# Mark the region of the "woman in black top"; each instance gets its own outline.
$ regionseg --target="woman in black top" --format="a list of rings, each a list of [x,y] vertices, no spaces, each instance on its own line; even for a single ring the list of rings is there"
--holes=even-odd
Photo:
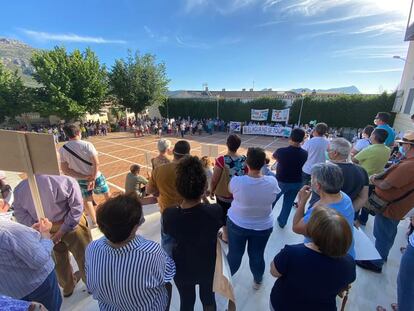
[[[347,254],[352,242],[352,230],[345,218],[332,208],[316,207],[307,225],[307,234],[314,242],[295,245],[286,245],[276,256],[271,264],[271,274],[278,278],[274,285],[270,296],[271,310],[280,311],[296,311],[307,310],[330,311],[336,310],[336,296],[348,287],[356,278],[356,271],[354,259]]]
[[[207,186],[207,178],[201,162],[197,157],[188,156],[182,159],[177,166],[176,190],[184,199],[180,206],[173,208],[167,208],[162,215],[165,232],[173,237],[177,243],[173,249],[173,258],[176,264],[176,275],[174,279],[180,295],[180,311],[194,310],[195,298],[195,285],[199,283],[200,297],[204,310],[216,310],[215,297],[212,288],[215,268],[217,235],[218,231],[222,225],[222,210],[220,206],[200,203]]]

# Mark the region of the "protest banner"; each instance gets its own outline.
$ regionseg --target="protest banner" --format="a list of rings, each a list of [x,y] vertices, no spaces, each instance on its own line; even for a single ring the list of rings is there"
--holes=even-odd
[[[251,109],[251,120],[258,121],[267,121],[268,117],[269,109]]]
[[[0,144],[5,151],[2,155],[0,163],[0,169],[8,171],[23,172],[27,174],[30,189],[36,211],[36,216],[40,219],[45,217],[37,183],[36,184],[35,174],[60,175],[54,139],[53,135],[49,134],[29,133],[13,131],[0,130]]]
[[[230,121],[230,132],[241,132],[241,122]]]
[[[272,114],[271,121],[276,122],[283,122],[287,123],[289,119],[289,115],[290,109],[278,110],[272,109]]]
[[[204,157],[202,156],[215,157],[213,158],[218,157],[219,153],[218,150],[218,145],[214,144],[201,144],[201,156]]]
[[[289,137],[291,133],[292,129],[290,127],[276,126],[243,126],[243,134],[250,135],[259,135],[272,136],[285,137]]]

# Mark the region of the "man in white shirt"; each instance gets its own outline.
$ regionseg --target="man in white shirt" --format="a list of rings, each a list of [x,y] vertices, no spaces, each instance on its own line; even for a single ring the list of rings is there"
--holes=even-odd
[[[308,152],[308,157],[302,169],[303,173],[303,184],[310,185],[312,167],[316,164],[320,163],[324,163],[326,160],[326,154],[328,147],[329,143],[325,136],[328,130],[328,127],[326,123],[317,123],[313,131],[313,138],[305,142],[302,148]]]
[[[65,175],[71,176],[77,180],[81,189],[85,207],[94,225],[96,224],[96,212],[93,205],[93,193],[98,194],[103,194],[107,200],[110,196],[109,188],[104,176],[99,170],[99,164],[98,153],[93,145],[89,142],[81,140],[81,132],[79,127],[75,124],[67,124],[64,129],[66,135],[68,136],[69,140],[59,151],[60,155],[61,169]]]

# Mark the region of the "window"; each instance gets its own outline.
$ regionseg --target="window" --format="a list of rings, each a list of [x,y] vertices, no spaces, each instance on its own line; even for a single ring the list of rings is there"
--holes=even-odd
[[[409,92],[408,96],[404,110],[404,113],[407,114],[411,114],[411,112],[413,104],[414,98],[414,88],[411,88]]]

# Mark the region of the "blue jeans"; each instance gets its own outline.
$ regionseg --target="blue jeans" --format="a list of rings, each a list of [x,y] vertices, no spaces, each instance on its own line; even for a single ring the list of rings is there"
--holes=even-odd
[[[29,301],[34,301],[42,304],[50,311],[59,311],[62,303],[62,298],[59,286],[57,280],[56,275],[54,269],[42,284],[36,289],[33,292],[22,298],[22,300]]]
[[[407,248],[402,257],[397,281],[398,307],[398,311],[405,311],[412,310],[414,303],[414,281],[413,277],[414,273],[414,247],[408,244]]]
[[[293,204],[297,194],[301,188],[302,186],[302,182],[298,183],[290,183],[278,182],[279,186],[281,190],[281,191],[277,196],[275,201],[273,204],[273,208],[277,202],[282,195],[284,195],[282,208],[280,213],[277,219],[279,226],[283,228],[286,224],[290,214],[291,210]]]
[[[165,233],[163,228],[163,224],[162,217],[160,218],[161,224],[161,246],[167,254],[169,256],[172,258],[173,256],[173,248],[175,244],[175,239],[171,236]]]
[[[256,283],[261,283],[262,281],[265,268],[264,253],[265,248],[272,231],[272,228],[265,230],[257,231],[240,227],[235,224],[227,217],[227,225],[229,249],[227,257],[232,275],[236,273],[240,267],[247,243],[247,253],[248,251],[250,269]]]
[[[389,252],[393,245],[397,231],[397,227],[399,223],[399,220],[395,220],[385,217],[380,214],[376,214],[374,222],[374,228],[373,232],[376,240],[375,242],[375,246],[380,255],[382,259],[380,260],[376,260],[372,261],[376,266],[381,267],[387,259]]]

